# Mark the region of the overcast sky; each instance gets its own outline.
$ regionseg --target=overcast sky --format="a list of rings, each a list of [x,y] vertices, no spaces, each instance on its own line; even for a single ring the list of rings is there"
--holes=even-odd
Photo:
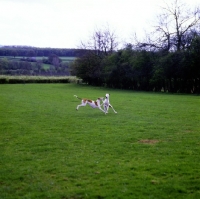
[[[88,41],[95,29],[101,29],[109,26],[110,30],[115,32],[118,37],[118,42],[130,42],[131,38],[134,33],[141,37],[153,25],[156,20],[156,17],[161,10],[160,6],[165,5],[163,0],[0,0],[0,45],[22,45],[38,47],[65,48],[77,48],[82,40],[84,42]],[[181,0],[184,2],[193,7],[198,4],[199,0]],[[165,0],[168,3],[173,0]]]

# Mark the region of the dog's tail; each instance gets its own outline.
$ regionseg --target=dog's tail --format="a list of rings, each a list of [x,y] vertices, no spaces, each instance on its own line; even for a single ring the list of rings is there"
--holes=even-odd
[[[82,100],[82,98],[81,98],[76,95],[73,96],[76,97],[78,99]]]

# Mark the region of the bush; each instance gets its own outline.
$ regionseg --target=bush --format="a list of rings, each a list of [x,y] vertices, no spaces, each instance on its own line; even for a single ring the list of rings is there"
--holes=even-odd
[[[8,82],[7,81],[5,77],[0,77],[0,84],[4,84]]]

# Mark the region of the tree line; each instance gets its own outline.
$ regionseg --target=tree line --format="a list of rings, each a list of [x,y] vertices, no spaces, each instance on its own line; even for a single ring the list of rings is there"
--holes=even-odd
[[[1,47],[0,48],[0,56],[10,56],[14,57],[18,56],[23,57],[37,57],[35,56],[44,57],[42,56],[47,57],[52,54],[54,54],[60,57],[81,57],[85,52],[85,50],[83,49],[74,49],[56,48],[41,48],[25,46],[3,46]]]
[[[115,34],[108,29],[99,30],[95,30],[88,43],[83,45],[84,49],[91,49],[86,54],[75,61],[72,68],[72,73],[83,79],[83,81],[91,85],[101,86],[105,86],[113,88],[130,89],[145,91],[158,91],[173,92],[196,93],[200,93],[200,19],[200,12],[199,7],[196,7],[192,10],[178,0],[174,0],[172,4],[167,4],[163,7],[163,11],[158,17],[158,21],[154,28],[153,32],[146,34],[146,38],[142,41],[137,39],[136,35],[133,42],[125,45],[125,47],[119,50],[116,50],[117,43]]]
[[[132,49],[132,45],[129,45],[125,48],[102,58],[98,57],[93,51],[81,58],[79,58],[74,62],[71,73],[83,79],[83,81],[91,85],[100,86],[105,86],[113,88],[140,90],[141,91],[160,91],[192,93],[200,93],[200,36],[198,36],[187,50],[183,51],[171,52],[166,53],[161,51],[152,52],[152,51],[141,50],[141,51]]]

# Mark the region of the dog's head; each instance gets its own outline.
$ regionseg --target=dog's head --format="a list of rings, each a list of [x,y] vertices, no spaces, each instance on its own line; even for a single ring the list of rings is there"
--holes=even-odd
[[[104,97],[100,97],[96,100],[103,101],[104,99]]]
[[[105,97],[107,99],[108,99],[110,94],[106,94]]]

